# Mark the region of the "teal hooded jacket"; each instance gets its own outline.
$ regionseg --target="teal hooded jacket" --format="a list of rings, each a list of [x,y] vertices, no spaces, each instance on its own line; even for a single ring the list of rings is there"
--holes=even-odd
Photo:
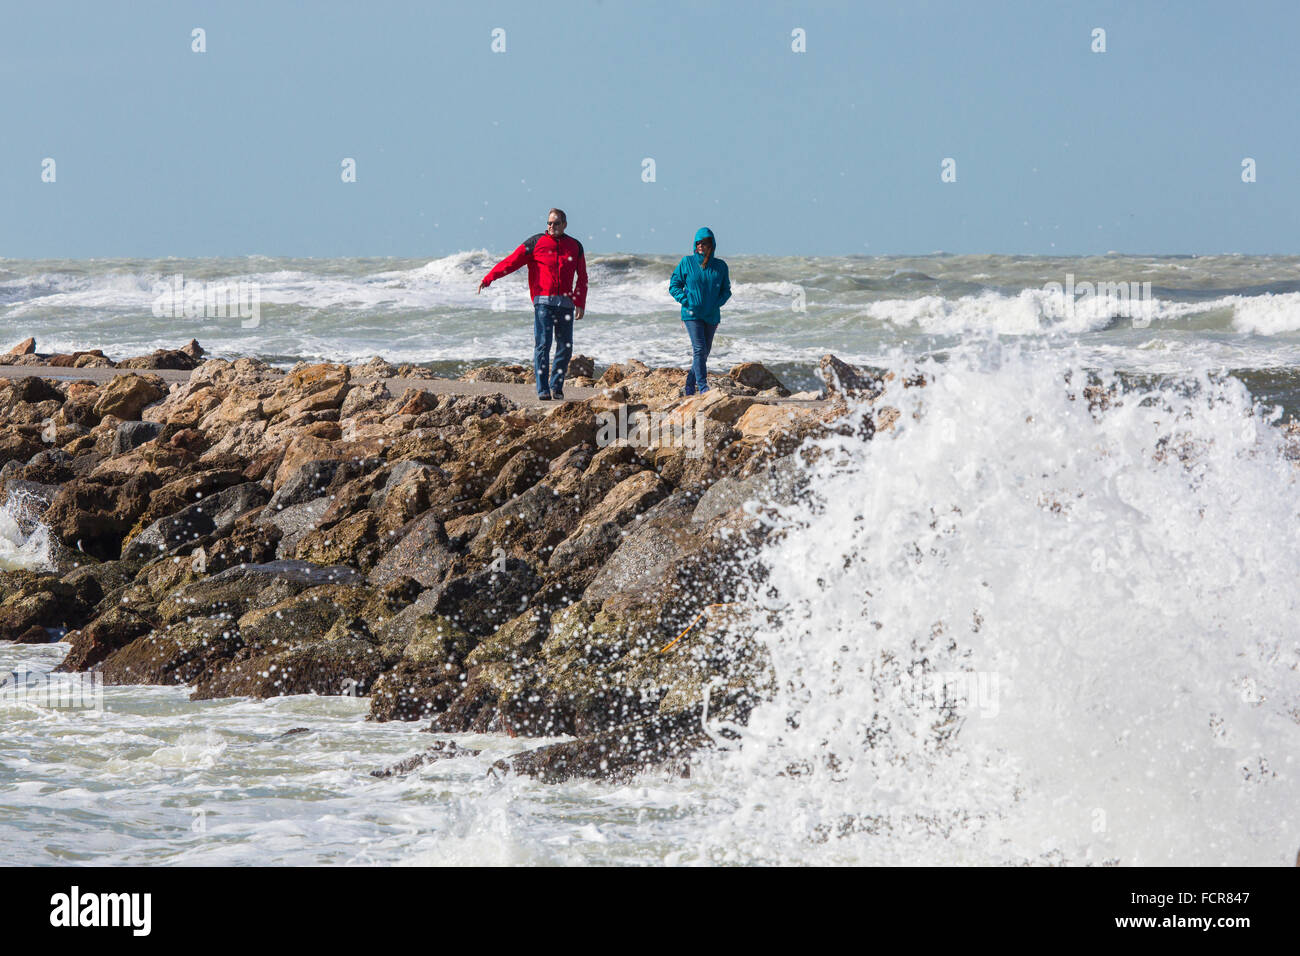
[[[680,261],[670,278],[670,293],[681,305],[681,317],[683,321],[701,320],[715,325],[720,322],[720,307],[732,297],[727,264],[716,256],[716,240],[711,230],[705,226],[697,231],[692,246],[706,238],[714,240],[714,254],[709,260],[707,266],[702,265],[703,257],[693,252]]]

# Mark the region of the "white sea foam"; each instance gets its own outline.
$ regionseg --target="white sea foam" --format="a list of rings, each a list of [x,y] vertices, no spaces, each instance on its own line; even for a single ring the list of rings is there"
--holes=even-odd
[[[772,605],[786,607],[780,627],[765,631],[780,690],[776,700],[758,708],[737,749],[712,764],[710,779],[738,795],[706,845],[713,860],[900,863],[1285,864],[1293,860],[1300,837],[1291,817],[1300,796],[1300,651],[1293,624],[1300,600],[1293,583],[1300,570],[1300,493],[1293,464],[1280,457],[1278,431],[1253,416],[1241,384],[1199,378],[1192,393],[1131,394],[1102,415],[1077,398],[1083,374],[1066,356],[1006,354],[995,345],[982,361],[932,368],[932,385],[886,396],[903,411],[898,428],[867,442],[836,438],[814,470],[817,500],[784,510],[786,537],[766,550]],[[948,700],[933,691],[937,674],[969,677]]]
[[[1234,314],[1233,327],[1239,331],[1268,336],[1300,331],[1300,293],[1284,293],[1253,296],[1230,296],[1221,301],[1231,306]]]
[[[32,496],[20,491],[10,492],[0,509],[0,569],[24,568],[33,570],[48,569],[50,565],[50,550],[51,544],[49,530],[37,519]]]
[[[1154,298],[1148,301],[1116,302],[1103,296],[1079,297],[1074,303],[1044,289],[1027,289],[1013,295],[990,291],[953,298],[931,295],[902,299],[886,299],[868,304],[863,310],[874,319],[902,327],[913,326],[928,334],[958,336],[968,333],[994,333],[1007,336],[1074,335],[1102,331],[1115,326],[1123,329],[1165,325],[1192,317],[1224,311],[1235,313],[1235,329],[1269,334],[1300,329],[1300,294],[1288,304],[1269,302],[1286,296],[1230,297],[1194,302]],[[1242,319],[1262,309],[1276,315],[1293,315],[1295,324],[1287,328],[1285,320],[1266,324]]]

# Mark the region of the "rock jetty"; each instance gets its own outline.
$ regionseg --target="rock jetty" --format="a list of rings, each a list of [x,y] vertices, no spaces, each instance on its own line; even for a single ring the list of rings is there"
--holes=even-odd
[[[63,671],[97,670],[108,684],[187,684],[196,699],[313,694],[367,696],[373,721],[424,721],[434,733],[499,732],[522,737],[572,738],[513,756],[498,768],[557,781],[576,775],[618,777],[658,764],[685,771],[692,751],[711,744],[704,711],[740,723],[764,694],[768,678],[752,600],[764,572],[755,554],[770,531],[760,506],[800,494],[805,439],[835,430],[889,428],[896,413],[873,403],[884,385],[876,373],[824,358],[825,395],[790,395],[773,373],[753,362],[714,377],[705,395],[682,398],[685,371],[629,361],[599,369],[582,355],[574,358],[572,384],[595,389],[593,398],[538,406],[495,394],[439,394],[401,386],[400,369],[378,358],[365,365],[300,364],[284,372],[251,358],[205,360],[198,342],[116,362],[98,350],[41,356],[30,339],[0,357],[0,364],[49,367],[52,374],[0,379],[0,496],[10,514],[49,533],[48,567],[0,571],[0,641],[68,641]],[[463,376],[465,383],[528,383],[532,372],[523,366],[485,366]],[[88,367],[118,370],[104,382],[64,380],[54,371]],[[458,753],[441,743],[409,766]],[[189,371],[188,381],[165,382],[158,369]]]

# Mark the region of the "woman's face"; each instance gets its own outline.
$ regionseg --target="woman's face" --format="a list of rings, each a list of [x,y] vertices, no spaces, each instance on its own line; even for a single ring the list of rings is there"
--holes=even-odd
[[[714,245],[713,239],[705,239],[696,243],[695,250],[698,255],[711,255]]]

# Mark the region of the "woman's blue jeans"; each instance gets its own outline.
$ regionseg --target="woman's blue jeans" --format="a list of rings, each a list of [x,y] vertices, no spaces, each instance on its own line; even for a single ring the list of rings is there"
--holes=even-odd
[[[696,394],[697,390],[702,393],[708,390],[706,365],[717,328],[717,324],[699,320],[685,320],[684,324],[690,338],[693,352],[691,366],[688,371],[685,386],[685,393],[689,395]]]
[[[572,352],[574,310],[560,306],[538,303],[535,307],[535,335],[534,368],[537,391],[539,395],[561,391]],[[554,369],[548,380],[548,368],[553,337],[555,344]]]

